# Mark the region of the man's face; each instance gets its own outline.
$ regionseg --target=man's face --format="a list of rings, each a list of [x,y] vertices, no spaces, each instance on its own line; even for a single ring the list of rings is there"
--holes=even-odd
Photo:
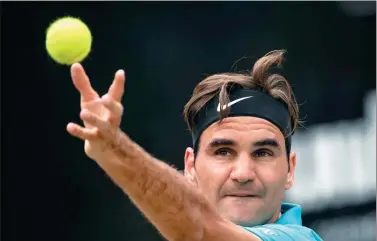
[[[220,215],[236,224],[252,226],[266,223],[276,220],[280,212],[280,206],[284,196],[284,191],[290,188],[293,184],[295,163],[295,153],[291,154],[289,171],[284,139],[283,135],[278,128],[266,120],[254,117],[231,117],[212,125],[204,131],[200,139],[200,145],[195,161],[192,149],[187,148],[185,158],[185,172],[187,177],[198,186],[207,199],[212,203]]]

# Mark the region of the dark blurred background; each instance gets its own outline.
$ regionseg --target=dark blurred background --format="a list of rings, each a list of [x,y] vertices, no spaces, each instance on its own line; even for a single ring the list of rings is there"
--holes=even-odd
[[[50,2],[1,2],[1,47],[2,161],[1,169],[2,213],[1,230],[3,241],[78,241],[163,240],[157,232],[95,163],[84,155],[82,142],[69,136],[64,129],[69,121],[79,122],[79,96],[70,79],[69,67],[58,65],[49,58],[45,50],[45,32],[50,23],[59,17],[70,15],[81,18],[90,27],[94,39],[92,53],[83,63],[95,88],[102,94],[106,92],[117,69],[124,68],[127,74],[127,85],[124,100],[125,112],[122,127],[134,140],[158,158],[182,168],[185,147],[190,146],[190,136],[182,116],[183,108],[196,84],[209,74],[251,69],[255,60],[273,49],[284,49],[288,51],[283,73],[292,84],[298,100],[301,104],[301,118],[305,119],[306,128],[300,129],[293,138],[293,148],[299,154],[295,188],[287,194],[287,201],[297,202],[304,207],[304,223],[321,234],[324,240],[361,241],[375,240],[375,174],[375,154],[376,24],[376,2],[108,2]]]

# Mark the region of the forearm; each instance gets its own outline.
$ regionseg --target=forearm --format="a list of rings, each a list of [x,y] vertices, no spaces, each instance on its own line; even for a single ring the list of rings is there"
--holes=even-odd
[[[202,195],[185,180],[184,176],[168,165],[154,158],[133,142],[125,135],[122,132],[118,137],[116,142],[111,160],[107,159],[99,163],[114,181],[129,197],[134,203],[160,232],[164,236],[171,241],[176,240],[182,241],[187,240],[193,241],[202,239],[206,221],[214,213]]]

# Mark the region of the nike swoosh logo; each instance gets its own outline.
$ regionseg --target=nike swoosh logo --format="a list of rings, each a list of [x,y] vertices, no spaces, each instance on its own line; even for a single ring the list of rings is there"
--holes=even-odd
[[[253,97],[254,96],[249,96],[241,98],[231,101],[231,103],[230,101],[228,105],[224,105],[223,108],[223,110],[231,106],[231,105],[235,105],[234,104],[246,99]],[[217,108],[217,112],[220,112],[220,103],[219,103]]]

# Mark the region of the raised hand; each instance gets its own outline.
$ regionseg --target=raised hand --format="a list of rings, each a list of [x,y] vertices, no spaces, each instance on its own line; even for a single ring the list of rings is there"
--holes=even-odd
[[[84,123],[84,127],[81,126],[75,123],[69,123],[67,126],[67,130],[70,134],[83,140],[85,140],[85,152],[91,159],[97,159],[104,156],[107,149],[106,142],[100,138],[101,134],[98,127],[98,123],[105,123],[108,129],[110,128],[114,130],[118,129],[120,124],[123,113],[123,108],[121,101],[124,92],[125,78],[124,70],[118,70],[115,75],[113,82],[110,87],[107,94],[101,97],[98,94],[92,87],[89,79],[81,65],[76,63],[71,66],[71,75],[74,85],[81,95],[81,99],[80,103],[81,109],[80,117]]]

